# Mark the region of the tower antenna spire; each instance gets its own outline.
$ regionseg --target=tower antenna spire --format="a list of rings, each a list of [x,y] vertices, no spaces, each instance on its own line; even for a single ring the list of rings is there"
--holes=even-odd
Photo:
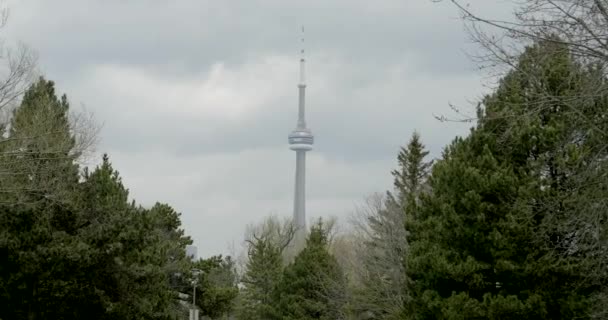
[[[304,26],[302,26],[301,29],[301,46],[300,55],[301,53],[300,62],[300,85],[305,85],[305,39],[304,34],[305,36],[304,30]]]
[[[305,49],[305,35],[304,26],[302,26],[301,29],[301,46],[302,44],[301,51],[301,59],[304,59]]]

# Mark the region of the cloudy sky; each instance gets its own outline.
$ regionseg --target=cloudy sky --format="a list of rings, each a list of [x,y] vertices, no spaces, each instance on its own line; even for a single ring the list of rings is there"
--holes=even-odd
[[[103,126],[97,152],[107,152],[136,201],[146,205],[165,201],[181,212],[185,229],[194,239],[201,256],[230,252],[230,244],[240,245],[246,225],[260,220],[271,213],[289,217],[292,207],[295,154],[287,148],[287,134],[295,127],[297,112],[297,79],[301,24],[305,25],[307,61],[307,121],[316,137],[315,150],[308,156],[308,217],[331,216],[345,218],[366,195],[390,188],[399,146],[405,144],[413,131],[418,130],[433,156],[438,156],[446,143],[468,130],[469,124],[438,123],[433,114],[450,114],[448,102],[468,110],[483,92],[483,76],[466,56],[476,47],[470,44],[455,8],[448,3],[434,3],[429,0],[318,0],[296,1],[274,0],[209,1],[203,0],[9,0],[10,19],[2,34],[11,44],[20,40],[38,52],[41,72],[56,83],[58,91],[66,93],[74,106],[85,106]],[[501,12],[499,1],[473,1],[479,12]]]

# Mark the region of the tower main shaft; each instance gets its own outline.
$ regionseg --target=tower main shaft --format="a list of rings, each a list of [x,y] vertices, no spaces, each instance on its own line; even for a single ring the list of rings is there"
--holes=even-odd
[[[305,180],[306,176],[305,172],[306,164],[306,150],[296,150],[296,164],[294,202],[294,218],[293,216],[294,223],[299,232],[297,233],[302,233],[306,228],[306,222],[305,211],[306,207],[305,200]]]

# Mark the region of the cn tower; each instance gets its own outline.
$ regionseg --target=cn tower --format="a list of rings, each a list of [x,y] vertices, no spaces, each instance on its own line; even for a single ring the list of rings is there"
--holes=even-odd
[[[302,48],[300,62],[300,78],[298,86],[299,97],[298,110],[298,118],[296,128],[289,134],[288,139],[290,149],[296,151],[296,161],[295,184],[294,203],[293,220],[296,230],[295,241],[295,245],[299,247],[303,244],[306,232],[305,187],[306,152],[312,150],[312,146],[314,142],[314,137],[311,132],[307,127],[305,117],[305,91],[306,87],[305,76],[305,66],[304,51]]]

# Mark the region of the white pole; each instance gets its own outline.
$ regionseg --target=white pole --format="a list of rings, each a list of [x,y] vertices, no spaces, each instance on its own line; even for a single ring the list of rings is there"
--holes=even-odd
[[[192,284],[193,282],[193,289],[192,304],[192,308],[190,311],[190,320],[198,320],[198,310],[196,306],[196,290],[197,280],[198,279],[194,278]],[[192,273],[195,274],[195,277],[199,274],[194,272]],[[193,271],[197,271],[195,268]]]
[[[198,320],[198,311],[196,307],[196,282],[194,282],[193,287],[193,292],[192,313],[191,320]]]

